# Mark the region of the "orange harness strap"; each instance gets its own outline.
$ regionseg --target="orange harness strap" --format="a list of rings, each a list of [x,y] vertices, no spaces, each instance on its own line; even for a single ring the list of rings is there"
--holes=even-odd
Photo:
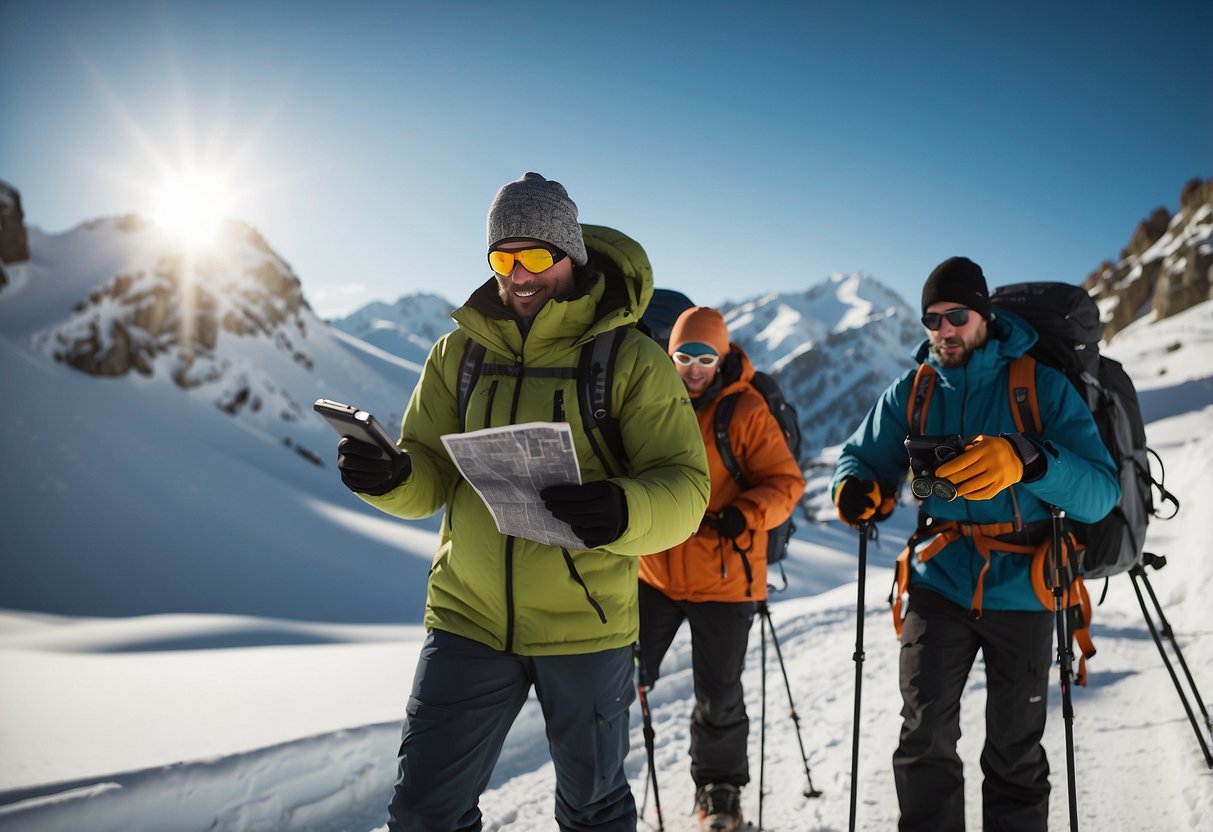
[[[971,602],[971,611],[980,619],[984,592],[984,580],[989,568],[992,549],[1025,554],[1034,554],[1037,547],[1031,545],[1003,543],[995,538],[1017,531],[1013,523],[974,524],[949,521],[931,527],[937,531],[930,543],[918,552],[919,562],[925,563],[953,542],[963,537],[971,538],[984,561]],[[892,604],[894,625],[897,636],[901,638],[903,617],[901,613],[904,595],[908,594],[909,578],[909,560],[915,541],[913,537],[896,560],[896,586]]]
[[[981,615],[985,576],[989,568],[992,550],[1031,555],[1030,576],[1036,597],[1045,610],[1053,610],[1052,588],[1045,576],[1045,566],[1052,541],[1047,539],[1037,546],[1001,542],[996,538],[1016,531],[1013,523],[973,524],[950,521],[931,527],[937,532],[929,544],[918,552],[918,560],[925,563],[951,543],[963,537],[971,538],[984,561],[971,602],[971,610],[978,619]],[[1076,608],[1078,620],[1071,629],[1071,638],[1079,644],[1080,654],[1076,679],[1079,685],[1086,685],[1085,660],[1095,655],[1095,649],[1089,631],[1092,609],[1088,593],[1080,575],[1076,576],[1062,598],[1063,609]],[[909,589],[910,559],[916,539],[913,537],[897,558],[895,569],[895,585],[891,603],[894,628],[898,639],[902,637],[903,623],[902,608]],[[1073,534],[1068,533],[1062,548],[1076,546]]]

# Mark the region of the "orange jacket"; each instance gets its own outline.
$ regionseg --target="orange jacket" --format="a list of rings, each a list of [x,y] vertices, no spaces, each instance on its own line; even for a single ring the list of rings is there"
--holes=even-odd
[[[755,369],[740,347],[731,344],[730,354],[722,364],[719,377],[721,385],[709,401],[696,403],[697,418],[707,452],[711,482],[711,494],[705,516],[710,518],[726,506],[735,505],[747,520],[747,529],[735,541],[745,552],[751,570],[748,581],[742,555],[730,539],[721,537],[714,527],[705,521],[689,539],[674,548],[641,558],[639,574],[641,580],[675,600],[733,602],[758,601],[767,598],[766,532],[791,516],[805,488],[804,477],[763,397],[750,384]],[[752,487],[744,492],[727,470],[716,447],[712,424],[720,400],[738,392],[742,393],[729,426],[730,439],[739,466]]]

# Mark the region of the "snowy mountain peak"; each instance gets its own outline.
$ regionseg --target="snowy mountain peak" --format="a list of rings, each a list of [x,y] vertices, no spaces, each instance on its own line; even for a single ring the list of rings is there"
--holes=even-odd
[[[865,410],[895,376],[912,366],[911,353],[923,336],[914,311],[897,293],[864,272],[849,274],[837,273],[797,294],[771,294],[720,308],[729,327],[731,339],[745,350],[757,368],[773,374],[799,412],[806,454],[815,455],[823,447],[843,441]]]
[[[439,337],[455,327],[450,317],[454,309],[453,305],[439,296],[429,293],[416,293],[402,296],[393,303],[374,302],[362,307],[346,317],[329,322],[333,327],[394,355],[419,364],[424,362],[430,349]]]

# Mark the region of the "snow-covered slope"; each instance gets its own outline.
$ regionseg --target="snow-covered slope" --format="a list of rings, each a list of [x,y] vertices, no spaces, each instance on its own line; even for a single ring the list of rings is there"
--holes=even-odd
[[[401,552],[401,526],[366,507],[341,485],[333,464],[336,435],[310,408],[316,397],[341,399],[373,411],[394,430],[420,368],[333,330],[312,313],[289,266],[249,227],[231,223],[211,255],[189,258],[138,217],[124,217],[85,224],[61,235],[30,234],[32,261],[9,266],[11,281],[0,294],[0,366],[9,403],[0,417],[6,555],[0,568],[0,606],[70,614],[117,615],[191,611],[222,612],[345,621],[403,621],[417,615],[429,560]],[[436,520],[402,528],[427,538]]]

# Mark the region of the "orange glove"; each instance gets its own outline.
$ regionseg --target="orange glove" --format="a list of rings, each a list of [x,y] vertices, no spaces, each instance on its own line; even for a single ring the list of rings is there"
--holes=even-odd
[[[1000,437],[978,435],[966,445],[966,452],[936,467],[935,476],[946,479],[956,485],[958,496],[973,500],[989,500],[1009,486],[1021,481],[1023,474],[1023,463],[1008,439]]]
[[[834,498],[839,518],[848,524],[854,526],[863,521],[872,519],[882,502],[879,482],[847,476],[840,484],[835,493]]]

